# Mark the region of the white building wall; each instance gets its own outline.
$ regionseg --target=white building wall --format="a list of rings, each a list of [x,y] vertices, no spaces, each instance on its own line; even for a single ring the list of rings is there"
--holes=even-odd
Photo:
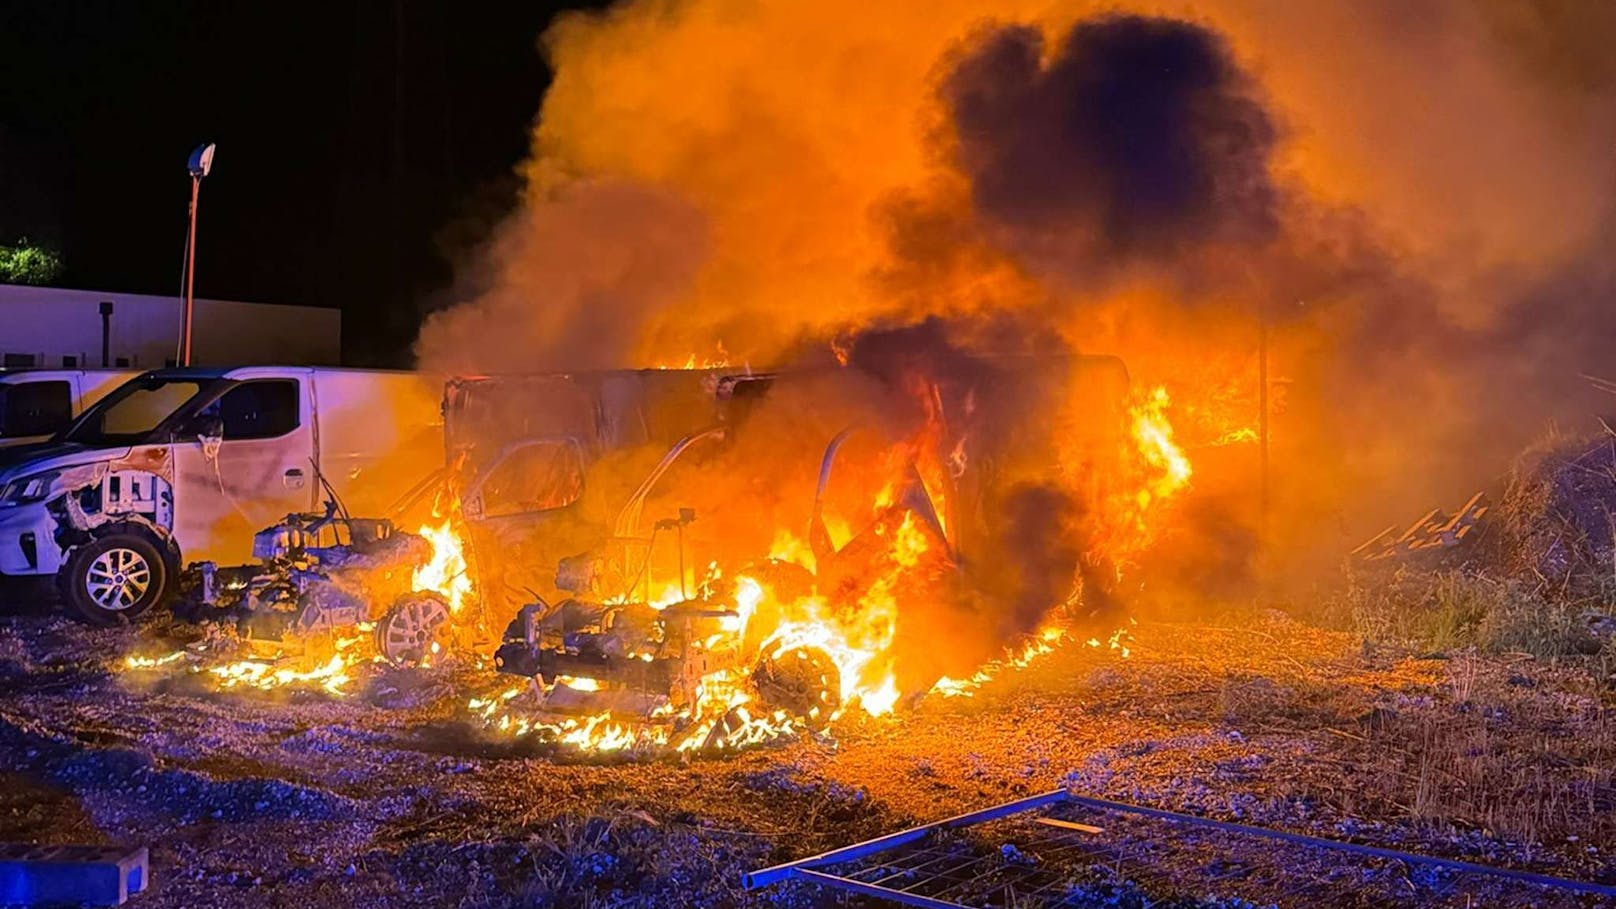
[[[80,366],[100,367],[101,337],[100,302],[111,301],[114,306],[110,336],[111,366],[121,358],[134,368],[159,368],[175,357],[183,309],[181,300],[173,297],[0,284],[0,354],[33,356],[35,366],[60,367],[69,356]],[[340,310],[303,306],[196,299],[193,323],[193,365],[337,365],[340,361],[341,319]]]

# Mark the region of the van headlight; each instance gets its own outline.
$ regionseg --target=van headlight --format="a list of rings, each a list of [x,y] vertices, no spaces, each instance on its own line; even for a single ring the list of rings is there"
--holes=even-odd
[[[0,489],[0,506],[10,506],[34,503],[48,498],[54,490],[55,482],[59,474],[55,471],[46,471],[21,477],[10,482]]]

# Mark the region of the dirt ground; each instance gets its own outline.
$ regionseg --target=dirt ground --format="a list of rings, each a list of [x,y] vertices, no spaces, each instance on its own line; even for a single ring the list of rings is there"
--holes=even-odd
[[[466,689],[503,683],[470,670],[392,671],[356,681],[352,694],[208,692],[190,682],[126,673],[121,658],[179,629],[162,618],[127,629],[91,629],[32,605],[10,606],[0,622],[0,842],[149,844],[155,885],[131,904],[146,907],[349,906],[410,907],[841,905],[832,894],[804,885],[753,893],[740,889],[742,872],[938,818],[1058,787],[1214,817],[1604,882],[1616,882],[1616,695],[1596,670],[1509,657],[1394,653],[1254,607],[1195,623],[1139,622],[1126,660],[1112,650],[1070,645],[966,698],[929,699],[896,718],[842,723],[831,737],[778,744],[723,758],[591,759],[483,733],[466,716]],[[1530,891],[1495,904],[1543,905]],[[1193,873],[1180,882],[1180,893],[1196,893]]]

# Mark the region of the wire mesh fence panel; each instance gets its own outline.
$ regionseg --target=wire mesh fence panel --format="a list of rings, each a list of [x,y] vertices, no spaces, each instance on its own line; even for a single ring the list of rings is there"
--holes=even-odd
[[[1616,906],[1616,889],[1568,881],[1522,880],[1517,872],[1465,867],[1446,859],[1401,853],[1376,854],[1373,848],[1183,816],[1151,816],[1066,801],[977,822],[936,828],[894,845],[876,844],[868,854],[826,862],[805,861],[797,878],[847,890],[874,905],[880,901],[929,907],[954,906],[976,909],[1032,909],[1036,907],[1167,906],[1180,909],[1248,906],[1435,909],[1489,907],[1537,907],[1557,909]]]

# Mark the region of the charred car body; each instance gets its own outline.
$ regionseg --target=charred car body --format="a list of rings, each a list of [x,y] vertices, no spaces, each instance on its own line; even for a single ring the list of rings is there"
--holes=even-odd
[[[809,647],[759,649],[775,618],[741,611],[733,575],[768,578],[769,586],[823,599],[831,610],[854,604],[877,575],[892,569],[891,541],[901,529],[919,541],[898,600],[945,599],[970,611],[968,587],[998,583],[1009,598],[1063,597],[1027,576],[979,517],[1024,491],[1020,463],[1054,456],[1012,427],[1028,421],[993,417],[1002,396],[1024,417],[1058,399],[1082,407],[1098,453],[1117,440],[1127,387],[1126,371],[1111,357],[980,366],[915,383],[909,375],[862,375],[855,386],[918,401],[914,426],[816,430],[799,424],[801,458],[778,456],[793,420],[767,416],[778,397],[820,401],[846,384],[840,372],[755,375],[709,370],[476,379],[450,383],[445,422],[479,594],[491,611],[515,614],[496,657],[500,669],[551,683],[581,680],[592,696],[579,708],[676,706],[717,671],[744,677],[760,700],[804,714],[836,709],[835,664]],[[842,475],[877,474],[887,480],[885,491],[861,490],[852,498],[866,500],[857,525],[831,528],[826,516]],[[899,620],[899,631],[920,645],[930,636],[972,636],[969,623],[918,607]],[[801,529],[812,547],[814,568],[771,558],[767,534],[778,521]],[[943,670],[922,658],[910,661],[908,690],[924,690]],[[1069,393],[1073,380],[1091,385],[1086,396]],[[852,406],[847,410],[881,417],[881,410]],[[1069,590],[1075,566],[1066,564],[1063,577]],[[715,549],[732,576],[722,576]],[[764,462],[790,464],[789,474]],[[1043,435],[1055,421],[1043,414]],[[1013,449],[1027,454],[1012,465]]]
[[[289,515],[284,521],[257,534],[252,549],[258,564],[224,567],[206,561],[192,567],[186,604],[194,616],[233,617],[245,639],[271,641],[374,630],[375,651],[394,664],[415,664],[430,657],[450,616],[448,599],[436,591],[415,589],[414,574],[431,559],[431,543],[421,536],[397,530],[390,520],[348,517],[332,500],[322,514]]]

